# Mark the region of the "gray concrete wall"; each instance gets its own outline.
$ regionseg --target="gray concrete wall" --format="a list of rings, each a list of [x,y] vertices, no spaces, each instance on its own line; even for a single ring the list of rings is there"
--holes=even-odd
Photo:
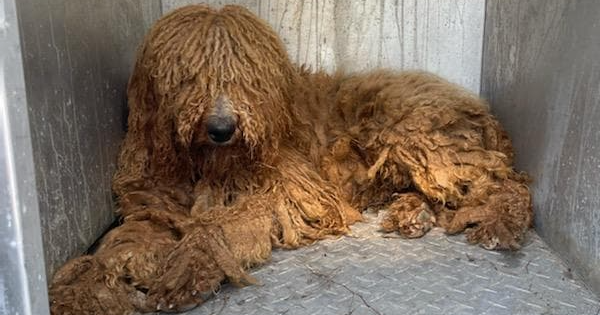
[[[47,272],[48,276],[66,259],[83,253],[109,225],[113,220],[113,202],[110,185],[120,142],[124,134],[125,122],[125,89],[137,46],[151,22],[161,14],[159,0],[114,0],[100,1],[84,0],[70,1],[64,0],[50,1],[24,0],[17,2],[30,122],[35,170]]]
[[[180,6],[193,3],[206,3],[216,6],[228,4],[238,4],[246,7],[270,23],[283,39],[293,60],[299,63],[327,70],[342,69],[348,71],[358,71],[382,67],[401,69],[426,69],[437,73],[478,93],[480,85],[481,52],[485,1],[458,0],[326,0],[292,1],[243,0],[162,0],[164,13]]]
[[[600,294],[600,2],[593,0],[559,0],[553,1],[487,0],[482,90],[482,95],[490,100],[493,109],[508,130],[514,141],[518,167],[529,172],[535,180],[533,184],[537,231],[596,292]]]

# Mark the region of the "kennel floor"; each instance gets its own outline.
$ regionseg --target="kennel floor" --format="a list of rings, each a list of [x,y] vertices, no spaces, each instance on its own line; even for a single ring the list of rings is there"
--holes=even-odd
[[[274,250],[272,261],[250,272],[262,284],[240,288],[225,284],[210,301],[184,314],[190,315],[211,314],[233,315],[238,314],[286,314],[290,315],[317,314],[372,314],[376,315],[393,314],[558,314],[596,315],[600,313],[600,300],[580,282],[570,270],[533,231],[529,233],[523,248],[517,252],[490,251],[466,243],[464,235],[446,236],[441,229],[434,229],[423,238],[410,240],[400,238],[393,234],[384,234],[378,231],[377,217],[369,215],[366,222],[353,225],[352,235],[333,240],[325,240],[308,247],[292,251]]]

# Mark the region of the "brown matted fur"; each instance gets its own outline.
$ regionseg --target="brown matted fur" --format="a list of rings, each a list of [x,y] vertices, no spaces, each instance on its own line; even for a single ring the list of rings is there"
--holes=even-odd
[[[268,25],[241,7],[227,6],[220,10],[198,5],[181,8],[159,19],[142,44],[129,86],[129,129],[121,152],[113,186],[118,199],[122,224],[106,234],[95,253],[71,260],[56,273],[50,287],[52,314],[129,314],[159,310],[182,311],[200,304],[225,280],[242,285],[255,282],[244,270],[269,260],[272,248],[296,248],[318,240],[347,233],[351,224],[361,219],[360,211],[369,208],[389,209],[381,227],[386,231],[396,231],[407,237],[420,237],[436,224],[453,234],[467,230],[468,239],[491,249],[517,249],[532,220],[531,201],[525,177],[512,169],[512,143],[481,99],[433,75],[421,72],[378,71],[353,75],[314,73],[291,63],[279,38]],[[231,141],[218,145],[207,136],[206,122],[210,115],[223,110],[236,122]]]

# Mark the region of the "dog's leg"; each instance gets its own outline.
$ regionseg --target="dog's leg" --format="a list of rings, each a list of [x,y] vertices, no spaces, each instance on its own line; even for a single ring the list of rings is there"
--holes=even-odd
[[[294,163],[285,167],[277,176],[273,185],[256,191],[251,195],[238,196],[235,202],[228,206],[210,206],[211,202],[200,195],[192,209],[193,223],[190,227],[184,229],[189,231],[168,258],[165,264],[159,287],[150,291],[149,295],[152,300],[158,300],[158,306],[164,310],[176,310],[180,307],[195,301],[194,293],[211,293],[206,288],[216,289],[216,284],[207,280],[206,275],[207,271],[215,270],[222,271],[224,278],[235,284],[249,284],[255,281],[244,272],[249,268],[262,263],[270,258],[272,247],[295,248],[332,235],[339,235],[348,231],[347,224],[359,218],[353,216],[358,214],[339,201],[333,188],[326,185],[305,163]],[[216,266],[207,266],[197,257],[209,256]],[[205,205],[209,205],[209,209],[201,210]]]
[[[109,232],[102,240],[95,253],[71,260],[64,265],[55,273],[49,289],[52,314],[102,314],[113,315],[130,314],[135,310],[155,311],[155,308],[145,308],[145,293],[154,283],[158,268],[165,255],[177,242],[179,232],[176,226],[186,219],[187,197],[181,189],[150,189],[143,191],[134,191],[126,194],[120,198],[120,212],[123,216],[122,224]]]
[[[231,206],[209,209],[198,214],[188,226],[184,227],[185,234],[167,256],[160,268],[157,284],[148,291],[147,298],[158,309],[165,311],[181,311],[200,304],[218,290],[221,282],[226,279],[237,285],[244,285],[256,283],[251,276],[246,274],[245,270],[252,266],[262,263],[270,258],[272,248],[271,243],[271,231],[273,224],[273,217],[266,208],[255,208],[249,203]]]
[[[517,249],[532,221],[533,216],[530,194],[525,184],[526,179],[511,168],[510,161],[504,153],[486,147],[483,143],[476,145],[462,139],[459,135],[469,133],[475,135],[486,127],[478,128],[459,130],[460,131],[439,129],[426,133],[422,131],[404,132],[405,141],[391,149],[391,159],[396,160],[408,166],[414,185],[432,201],[442,205],[444,219],[439,222],[450,233],[457,233],[466,230],[468,238],[472,243],[479,243],[487,249]],[[484,134],[477,137],[484,138]]]
[[[338,93],[336,106],[347,125],[346,134],[356,142],[370,168],[366,176],[371,182],[391,183],[402,188],[406,174],[415,188],[424,194],[431,203],[436,205],[438,223],[446,228],[449,233],[457,233],[467,229],[468,239],[490,249],[516,249],[532,220],[531,200],[524,178],[512,169],[512,149],[510,141],[498,122],[492,117],[483,101],[471,94],[430,74],[416,73],[395,74],[388,72],[375,72],[371,74],[354,76],[342,82]]]
[[[149,208],[141,210],[130,216],[119,226],[109,232],[103,239],[97,251],[92,255],[85,256],[69,261],[55,273],[49,291],[52,314],[100,314],[115,315],[130,314],[136,311],[153,311],[157,309],[147,302],[146,293],[155,285],[159,269],[172,247],[176,246],[179,232],[175,225],[179,218],[171,215],[164,209]]]
[[[115,283],[105,283],[105,269],[94,256],[87,256],[83,256],[70,260],[55,273],[49,289],[50,309],[52,315],[78,314],[85,315],[101,314],[114,315],[132,314],[136,309],[130,299],[128,286],[120,281]]]
[[[421,237],[427,233],[436,223],[435,214],[425,198],[419,193],[411,193],[398,194],[393,196],[393,201],[386,207],[387,211],[381,223],[382,231],[389,232],[397,231],[403,236],[407,238],[416,238]]]
[[[530,227],[533,217],[530,195],[527,186],[520,181],[513,178],[499,179],[494,180],[483,178],[469,186],[472,187],[465,197],[457,211],[444,211],[450,214],[444,225],[448,233],[459,233],[466,229],[468,240],[473,243],[479,243],[487,249],[518,249],[526,231]]]
[[[272,247],[295,248],[332,235],[340,235],[349,230],[347,225],[360,218],[359,214],[338,198],[336,189],[321,179],[299,156],[275,174],[272,184],[246,195],[238,196],[232,204],[224,206],[205,196],[206,192],[200,189],[194,205],[190,204],[189,196],[168,189],[135,191],[126,194],[120,199],[123,224],[111,231],[103,240],[97,252],[93,255],[67,263],[57,274],[51,286],[51,298],[53,302],[53,314],[129,314],[134,311],[182,311],[200,304],[214,292],[225,279],[236,284],[253,283],[253,279],[246,274],[244,270],[270,259]],[[106,310],[103,305],[119,305]]]
[[[265,207],[253,207],[251,203],[225,208],[208,210],[197,216],[191,216],[187,207],[179,205],[178,200],[156,191],[134,191],[121,197],[123,223],[106,235],[95,253],[68,262],[55,274],[50,289],[51,309],[53,314],[96,314],[119,315],[160,310],[169,311],[182,311],[200,304],[214,292],[225,279],[241,284],[253,282],[243,271],[250,266],[263,262],[271,256],[271,232],[273,216]]]
[[[452,115],[459,121],[449,121],[447,125],[437,126],[431,123],[436,128],[404,129],[402,134],[403,140],[390,150],[390,159],[406,165],[412,178],[414,185],[432,201],[442,205],[444,219],[438,223],[450,233],[466,232],[469,240],[474,243],[479,243],[487,249],[517,249],[532,221],[531,197],[526,184],[526,177],[513,171],[511,157],[512,152],[507,150],[505,142],[500,149],[491,139],[501,139],[503,131],[491,116],[458,111]],[[421,124],[427,126],[428,115],[435,117],[443,117],[444,113],[448,116],[448,109],[432,108],[415,113],[421,119]]]

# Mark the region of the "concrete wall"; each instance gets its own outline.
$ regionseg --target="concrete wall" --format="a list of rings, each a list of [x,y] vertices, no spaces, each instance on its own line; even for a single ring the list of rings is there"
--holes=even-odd
[[[518,166],[531,174],[535,181],[533,185],[537,231],[596,292],[600,293],[600,51],[600,2],[593,0],[529,0],[487,0],[482,90],[482,95],[490,100],[494,111],[508,130],[514,141]]]
[[[346,0],[275,1],[257,0],[162,0],[164,13],[182,5],[194,3],[207,3],[211,5],[238,4],[243,5],[269,22],[282,38],[293,60],[298,63],[328,70],[341,69],[348,71],[357,71],[382,67],[405,69],[419,68],[433,71],[478,93],[480,85],[481,53],[485,1],[459,0]]]
[[[160,13],[159,2],[146,0],[70,1],[64,0],[50,1],[24,0],[17,2],[30,122],[35,170],[47,272],[48,276],[64,261],[85,251],[113,221],[113,201],[110,188],[111,177],[115,168],[116,157],[125,126],[125,89],[137,46],[149,25]]]

